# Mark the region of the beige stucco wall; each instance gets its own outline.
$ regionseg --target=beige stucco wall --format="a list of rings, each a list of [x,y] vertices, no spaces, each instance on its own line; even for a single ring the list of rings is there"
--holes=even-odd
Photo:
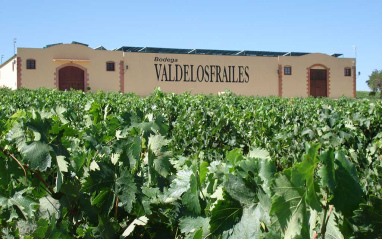
[[[251,95],[258,96],[278,95],[278,91],[277,58],[273,57],[236,56],[210,55],[163,54],[147,53],[131,53],[125,52],[125,63],[128,67],[125,73],[125,77],[124,92],[134,92],[140,95],[145,96],[153,92],[155,87],[160,87],[162,91],[167,92],[182,93],[190,90],[192,94],[202,93],[205,94],[217,94],[228,89],[237,94],[249,96]],[[177,64],[178,66],[178,81],[175,81]],[[220,66],[220,78],[217,78],[217,71]],[[224,77],[224,67],[226,70],[226,74],[232,77]],[[206,70],[209,75],[213,75],[213,79],[207,77]],[[181,67],[183,72],[182,79],[180,76]],[[164,66],[166,66],[166,74],[163,73]],[[188,71],[185,81],[184,72]],[[170,72],[170,64],[171,66],[171,79],[169,78]],[[199,66],[204,67],[199,69],[199,75],[198,70]],[[211,68],[214,73],[211,74]],[[231,74],[228,73],[231,68]],[[201,80],[203,76],[204,71],[204,78]]]
[[[348,97],[354,97],[353,86],[353,76],[354,72],[352,70],[352,76],[344,76],[344,71],[345,67],[352,67],[354,63],[354,58],[338,58],[323,54],[317,53],[297,57],[295,56],[279,56],[279,61],[284,71],[284,66],[292,66],[292,75],[286,75],[282,74],[282,96],[288,97],[301,96],[308,96],[308,68],[316,64],[320,64],[330,69],[329,72],[329,81],[330,79],[329,93],[328,97],[333,98],[338,98],[344,95]],[[312,68],[315,69],[323,68],[318,66]]]
[[[0,71],[0,87],[7,87],[12,89],[16,89],[17,87],[17,63],[16,57],[13,57],[10,59],[1,66]]]
[[[216,94],[228,89],[237,94],[249,96],[262,96],[279,95],[280,92],[283,97],[308,97],[308,68],[316,64],[321,64],[330,69],[330,82],[329,97],[336,98],[343,96],[354,97],[353,72],[351,76],[344,76],[344,68],[353,66],[354,58],[337,58],[323,54],[316,53],[297,57],[293,56],[268,57],[250,56],[235,56],[213,55],[145,53],[97,50],[78,44],[61,44],[44,49],[18,48],[17,56],[21,61],[21,87],[36,88],[42,87],[57,88],[59,79],[56,73],[62,66],[73,65],[86,70],[85,87],[90,86],[93,93],[100,89],[107,91],[118,91],[122,88],[124,93],[133,92],[142,96],[146,96],[153,92],[155,87],[160,87],[162,91],[178,93],[189,91],[194,94],[200,93],[207,94]],[[12,65],[8,63],[1,68],[0,83],[14,88],[17,83],[17,70],[10,72]],[[26,62],[29,58],[36,60],[36,69],[26,69]],[[109,60],[115,62],[115,71],[106,71],[106,64]],[[284,75],[283,69],[287,65],[292,67],[292,75]],[[279,76],[277,70],[281,64],[282,87],[279,89]],[[8,83],[2,83],[7,75]],[[207,73],[214,76],[207,79]],[[178,78],[175,77],[178,68]]]
[[[97,50],[78,44],[61,44],[44,49],[24,48],[18,48],[18,55],[22,61],[22,75],[21,86],[28,88],[37,88],[41,87],[56,88],[55,81],[56,73],[56,69],[65,65],[70,64],[78,65],[87,69],[88,84],[91,88],[91,91],[96,91],[99,89],[106,91],[118,91],[119,89],[120,75],[119,64],[123,57],[121,52]],[[26,69],[26,63],[27,59],[32,59],[36,60],[36,69]],[[115,71],[106,71],[106,61],[115,61]],[[64,60],[54,61],[54,59],[87,59],[90,61],[76,61]]]

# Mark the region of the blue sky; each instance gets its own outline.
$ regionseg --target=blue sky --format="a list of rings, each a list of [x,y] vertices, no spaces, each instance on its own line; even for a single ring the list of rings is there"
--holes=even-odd
[[[112,49],[122,46],[142,46],[178,48],[191,48],[232,50],[291,51],[301,52],[342,53],[346,57],[355,57],[353,46],[357,45],[357,70],[362,73],[357,79],[357,90],[369,90],[365,82],[374,69],[382,69],[382,1],[373,0],[367,1],[344,0],[276,1],[269,0],[203,1],[199,0],[157,1],[146,0],[136,1],[88,1],[82,0],[72,1],[22,0],[16,1],[0,0],[0,55],[4,55],[4,61],[13,55],[13,39],[17,38],[17,47],[27,47],[40,48],[48,44],[63,42],[79,41],[87,44],[91,47],[102,45],[108,49]]]

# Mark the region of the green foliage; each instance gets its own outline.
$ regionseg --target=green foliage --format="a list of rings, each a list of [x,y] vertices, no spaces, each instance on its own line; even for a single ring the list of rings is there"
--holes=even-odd
[[[382,70],[379,70],[375,69],[369,77],[369,80],[367,81],[366,82],[371,90],[374,92],[382,92]]]
[[[307,194],[304,185],[297,181],[297,185],[291,181],[290,171],[288,171],[286,175],[281,175],[276,178],[274,190],[275,194],[270,213],[276,215],[277,220],[275,221],[276,225],[279,225],[278,230],[285,232],[285,237],[289,238],[293,238],[299,235],[303,238],[309,237],[309,231],[308,233],[309,223],[309,218],[307,202]]]
[[[211,211],[210,228],[211,233],[215,235],[220,235],[225,231],[231,229],[237,223],[238,223],[242,215],[243,209],[238,201],[235,200],[228,195],[224,194],[222,199],[217,201],[217,203]]]
[[[33,201],[34,200],[26,195],[24,195],[28,192],[33,190],[33,188],[26,188],[22,190],[18,191],[12,190],[12,188],[8,188],[8,197],[6,196],[0,196],[0,205],[2,209],[2,210],[10,212],[9,213],[9,218],[1,218],[3,219],[7,219],[8,221],[12,221],[13,219],[18,217],[19,214],[21,218],[22,218],[26,220],[29,218],[33,218],[38,206],[38,204]]]
[[[380,94],[381,94],[380,92],[376,92],[370,91],[372,92],[366,91],[357,91],[356,94],[356,98],[359,99],[365,99],[376,100],[380,98]]]
[[[335,182],[336,186],[333,192],[333,198],[331,201],[336,208],[336,210],[340,211],[346,216],[351,216],[354,210],[358,208],[359,205],[362,200],[362,194],[363,194],[354,165],[351,164],[346,158],[342,152],[337,153],[335,161],[336,166],[335,175]]]
[[[357,233],[359,237],[368,238],[382,238],[382,199],[374,196],[371,196],[367,204],[361,204],[359,209],[355,210],[355,216],[353,217],[356,225],[361,225],[361,230]]]
[[[109,92],[86,93],[74,91],[62,92],[55,90],[0,89],[0,238],[115,238],[122,237],[145,238],[310,238],[349,238],[353,236],[364,238],[381,238],[382,170],[382,107],[380,101],[345,99],[281,98],[271,97],[263,98],[237,96],[229,92],[220,96],[181,94],[167,94],[157,90],[150,96],[143,98],[130,94],[120,94]]]

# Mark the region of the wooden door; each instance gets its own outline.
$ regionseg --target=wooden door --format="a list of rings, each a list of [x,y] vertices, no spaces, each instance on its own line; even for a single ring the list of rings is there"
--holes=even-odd
[[[59,90],[65,91],[66,90],[70,90],[71,88],[77,90],[83,90],[84,92],[84,71],[81,69],[77,67],[72,66],[68,66],[59,70]]]
[[[327,70],[321,69],[311,69],[310,72],[310,95],[314,97],[327,97]]]

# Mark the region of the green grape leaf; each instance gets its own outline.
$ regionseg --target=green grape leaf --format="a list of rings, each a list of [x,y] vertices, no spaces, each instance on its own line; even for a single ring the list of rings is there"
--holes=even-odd
[[[26,116],[26,111],[24,110],[17,110],[17,112],[10,116],[4,125],[1,125],[5,127],[2,129],[4,134],[5,133],[8,132],[10,129],[15,130],[13,129],[12,129],[16,124],[19,118],[22,118]]]
[[[196,217],[187,217],[189,216],[180,218],[180,222],[179,225],[181,232],[187,235],[188,234],[196,233],[199,230],[203,228],[204,229],[208,230],[208,226],[207,228],[205,228],[209,223],[210,218],[200,217],[202,216]],[[203,235],[203,231],[202,229],[202,233]]]
[[[217,204],[214,207],[211,212],[210,223],[210,232],[214,235],[220,235],[225,231],[233,228],[233,227],[240,219],[242,215],[243,209],[238,201],[235,200],[226,193],[223,193],[223,200],[218,200]]]
[[[120,178],[119,176],[116,180],[116,192],[120,200],[118,206],[123,207],[126,211],[130,213],[132,211],[132,207],[133,203],[135,200],[135,196],[137,192],[137,187],[134,181],[134,177],[131,175],[127,169],[124,169],[121,173]]]
[[[49,225],[49,219],[44,218],[40,218],[37,222],[37,228],[35,230],[32,235],[36,238],[45,238],[46,232],[48,231]]]
[[[271,161],[267,159],[261,159],[259,160],[258,161],[258,165],[259,169],[258,174],[263,182],[262,187],[264,191],[268,194],[270,194],[270,189],[274,175],[276,171],[276,167],[273,161]]]
[[[367,204],[361,203],[359,209],[355,210],[353,218],[356,224],[356,225],[360,227],[360,231],[357,233],[360,238],[382,238],[382,199],[374,196],[370,196],[370,200]]]
[[[60,171],[63,172],[68,172],[68,164],[65,160],[65,156],[57,156],[57,164],[59,168]]]
[[[24,196],[24,194],[28,192],[33,190],[33,188],[27,188],[20,191],[15,192],[10,198],[6,198],[6,197],[0,195],[0,207],[3,208],[11,208],[12,206],[16,207],[26,220],[29,218],[33,218],[34,216],[34,212],[36,212],[39,204],[35,202],[28,196]]]
[[[203,238],[203,234],[204,230],[201,228],[195,232],[193,238],[194,239],[202,239]]]
[[[50,217],[54,214],[59,216],[60,214],[60,202],[57,200],[48,195],[39,199],[39,202],[40,206],[38,212],[39,210],[39,215],[41,218],[50,219]]]
[[[157,155],[161,152],[163,147],[168,145],[169,141],[170,140],[166,140],[164,136],[160,135],[153,135],[149,137],[148,145],[152,152]]]
[[[139,137],[135,137],[129,141],[131,141],[131,142],[128,149],[127,154],[130,164],[130,168],[134,168],[136,164],[137,160],[141,159],[140,158],[141,152],[141,140]]]
[[[112,166],[101,163],[97,164],[100,170],[93,171],[89,171],[89,175],[85,180],[84,182],[81,190],[84,192],[92,193],[96,191],[99,191],[105,188],[112,188],[114,184],[115,179],[114,178],[114,170]]]
[[[341,232],[337,222],[336,221],[336,213],[334,209],[333,209],[332,213],[329,218],[327,222],[326,229],[325,238],[330,239],[344,239],[344,237]]]
[[[267,234],[263,234],[261,227],[261,223],[264,223],[264,225],[270,225],[271,221],[269,215],[270,210],[271,202],[267,195],[261,192],[260,192],[258,196],[260,200],[257,205],[252,205],[243,209],[243,213],[240,222],[235,225],[233,229],[232,238],[244,238],[242,239],[249,238],[247,239],[256,238],[261,238],[261,236],[265,236]]]
[[[196,178],[193,173],[190,178],[190,189],[183,195],[182,200],[183,204],[191,211],[196,212],[194,213],[200,214],[201,212],[201,208],[199,200],[199,196],[198,183]]]
[[[268,151],[264,149],[256,148],[251,148],[249,153],[248,156],[252,158],[265,159],[270,160],[271,158]]]
[[[6,189],[7,187],[8,189],[8,185],[10,182],[11,177],[11,173],[8,169],[7,164],[8,164],[7,160],[4,160],[4,161],[0,163],[0,188]],[[1,160],[3,160],[2,157]],[[1,155],[1,151],[0,153]]]
[[[244,181],[240,177],[232,175],[233,174],[228,174],[226,175],[227,179],[224,184],[225,190],[229,193],[232,198],[238,201],[243,204],[248,205],[253,204],[257,200],[256,193],[246,186]]]
[[[289,178],[285,175],[280,174],[275,181],[275,186],[273,189],[275,193],[275,197],[272,202],[270,214],[274,214],[276,220],[272,223],[276,223],[279,225],[279,229],[283,232],[286,238],[293,238],[296,236],[302,236],[302,238],[309,238],[309,217],[305,201],[306,197],[306,190],[304,186],[297,186],[293,185]],[[289,170],[283,170],[288,174],[290,173]]]
[[[320,176],[322,180],[320,181],[322,186],[324,187],[328,187],[329,188],[331,192],[333,192],[336,186],[335,172],[334,155],[334,151],[335,150],[331,149],[330,150],[323,153],[319,156],[320,161],[324,164],[323,165],[319,170],[318,173]]]
[[[18,179],[24,181],[25,179],[25,175],[22,169],[15,160],[10,157],[6,158],[8,159],[0,159],[3,160],[0,164],[0,188],[7,189],[10,183],[14,182],[14,179]],[[0,153],[1,155],[1,150]]]
[[[104,189],[93,199],[92,204],[96,204],[99,209],[104,213],[102,214],[108,215],[114,207],[116,198],[115,193],[114,194],[111,190],[105,189]]]
[[[116,164],[120,158],[120,154],[112,154],[111,159],[112,164],[115,165],[116,165]]]
[[[143,135],[144,139],[148,141],[148,140],[151,135],[155,135],[159,134],[162,135],[166,135],[168,128],[169,127],[164,124],[163,125],[164,118],[160,116],[158,116],[155,120],[154,122],[151,117],[150,122],[146,122],[136,123],[132,124],[132,127],[136,127],[142,129],[143,131]]]
[[[91,202],[93,206],[94,205],[101,205],[106,202],[109,195],[111,192],[111,191],[107,189],[103,189],[105,190],[101,190],[97,195],[93,195],[96,197],[93,197]]]
[[[130,224],[123,233],[122,236],[125,237],[129,236],[134,230],[136,226],[145,226],[148,222],[149,219],[145,216],[141,216],[141,217],[134,219],[134,221],[130,223]]]
[[[190,180],[191,176],[193,173],[191,169],[186,169],[188,170],[182,170],[177,172],[175,179],[171,182],[170,187],[168,191],[168,197],[174,198],[178,198],[179,197],[190,188]]]
[[[21,152],[24,157],[24,161],[25,160],[30,163],[30,168],[34,170],[46,171],[46,169],[51,167],[52,159],[50,152],[52,149],[49,145],[38,141],[35,141],[28,145],[26,145],[22,148]]]
[[[209,166],[208,162],[204,161],[202,161],[200,165],[200,183],[204,183],[206,179],[207,173],[209,172],[208,167]]]
[[[305,181],[306,183],[307,192],[306,197],[306,201],[309,206],[318,211],[321,209],[319,201],[316,193],[315,180],[314,178],[315,170],[317,167],[318,160],[317,156],[320,145],[318,144],[314,144],[307,149],[307,153],[304,156],[302,162],[294,165],[292,169],[292,178],[293,182],[300,182],[300,180]]]
[[[333,194],[333,198],[330,202],[334,205],[337,211],[342,212],[345,217],[349,217],[353,215],[353,211],[357,209],[362,200],[363,193],[360,185],[355,167],[346,157],[342,152],[337,152],[335,156],[335,162],[336,166],[335,173],[335,177],[337,184],[334,190]]]
[[[232,163],[233,167],[234,166],[240,161],[244,159],[243,155],[242,154],[242,149],[234,149],[230,151],[226,154],[226,160]]]
[[[64,114],[66,111],[67,113],[67,109],[61,106],[57,106],[55,110],[54,111],[59,118],[62,123],[63,124],[67,124],[69,122],[66,118]]]
[[[26,140],[27,140],[24,129],[23,130],[24,126],[23,122],[18,122],[20,123],[17,123],[13,126],[11,131],[9,131],[13,133],[10,135],[10,139],[14,141],[18,150],[21,151],[26,145]]]
[[[171,164],[170,160],[172,156],[172,152],[170,151],[165,151],[166,147],[170,140],[166,140],[164,136],[159,135],[149,136],[149,141],[148,143],[151,153],[149,153],[149,162],[152,162],[152,166],[158,174],[164,177],[167,177],[171,170]]]
[[[60,191],[61,186],[63,182],[63,173],[61,172],[68,172],[68,164],[65,160],[65,156],[58,156],[56,157],[57,161],[57,165],[58,169],[57,171],[56,186],[56,190],[57,192]]]
[[[172,156],[172,153],[169,151],[161,154],[154,158],[153,164],[154,166],[155,171],[160,175],[164,177],[166,177],[170,174],[171,170],[171,164],[170,160]]]
[[[68,224],[65,221],[59,224],[57,222],[55,215],[52,215],[49,225],[45,233],[45,236],[42,238],[63,239],[70,239],[71,237],[68,232],[69,232]],[[46,223],[42,223],[42,226],[45,227]]]
[[[276,167],[273,161],[272,161],[268,159],[254,158],[250,157],[245,160],[238,163],[238,173],[244,178],[248,177],[249,173],[251,176],[249,177],[255,177],[256,182],[260,184],[262,180],[262,186],[263,190],[269,194],[270,194],[270,189],[272,181],[274,177],[274,173],[276,172]]]
[[[249,239],[254,238],[259,238],[260,234],[260,223],[257,217],[256,213],[259,214],[259,212],[255,212],[255,211],[257,207],[255,206],[250,206],[249,208],[245,208],[244,207],[242,216],[240,222],[235,225],[231,236],[233,238]]]

